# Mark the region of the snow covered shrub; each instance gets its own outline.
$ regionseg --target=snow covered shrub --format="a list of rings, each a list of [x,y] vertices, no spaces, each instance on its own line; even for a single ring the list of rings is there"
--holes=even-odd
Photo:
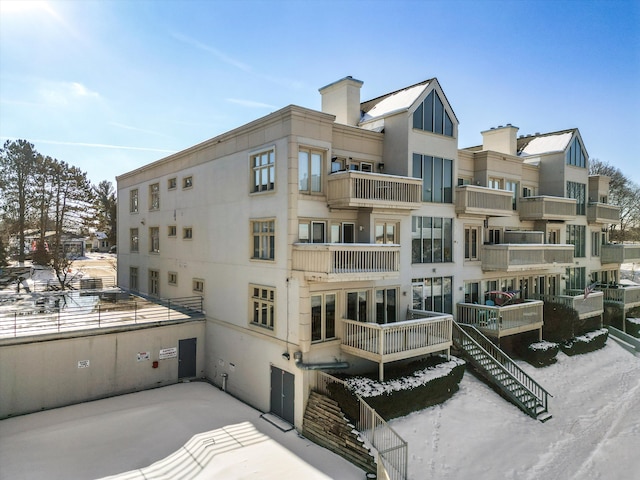
[[[588,353],[604,347],[605,344],[608,337],[608,330],[604,328],[599,329],[574,338],[562,344],[561,348],[564,353],[568,355],[572,355]]]
[[[402,376],[392,377],[382,382],[374,379],[360,376],[345,379],[349,390],[359,395],[387,421],[445,401],[455,393],[464,373],[465,362],[452,356],[448,361],[443,357],[429,357],[442,359],[439,363],[426,365],[422,362],[409,364],[407,368],[411,371]],[[341,398],[334,398],[333,391],[331,396],[340,403],[344,413],[351,419],[353,414],[357,414],[357,410],[350,406],[351,401],[346,393],[337,387],[333,388]]]
[[[556,356],[559,351],[560,347],[559,343],[544,341],[529,344],[526,351],[525,360],[529,363],[535,366],[546,366],[556,362]]]
[[[640,318],[626,318],[626,333],[635,337],[636,337],[640,338]]]

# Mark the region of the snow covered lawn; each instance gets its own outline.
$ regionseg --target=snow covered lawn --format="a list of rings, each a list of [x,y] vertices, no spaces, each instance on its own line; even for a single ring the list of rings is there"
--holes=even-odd
[[[520,361],[521,367],[554,396],[549,402],[553,418],[545,423],[534,420],[500,397],[468,372],[460,384],[460,391],[445,403],[392,421],[391,426],[409,443],[409,478],[415,480],[430,478],[439,479],[512,480],[578,480],[601,479],[630,480],[640,478],[640,358],[633,356],[611,341],[602,349],[591,353],[570,357],[560,352],[554,365],[538,369]]]

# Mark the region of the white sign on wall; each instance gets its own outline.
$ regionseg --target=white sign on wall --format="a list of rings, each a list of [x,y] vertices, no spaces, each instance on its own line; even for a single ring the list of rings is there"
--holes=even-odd
[[[137,355],[137,360],[138,362],[151,360],[150,359],[150,352],[138,352]]]
[[[159,359],[161,360],[178,357],[177,356],[177,347],[172,347],[168,348],[160,349],[159,354]]]
[[[82,360],[78,361],[78,368],[88,368],[90,365],[90,360]]]

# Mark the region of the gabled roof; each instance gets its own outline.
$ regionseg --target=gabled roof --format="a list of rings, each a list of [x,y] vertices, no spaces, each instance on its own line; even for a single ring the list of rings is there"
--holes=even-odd
[[[366,122],[385,117],[393,113],[399,112],[410,108],[425,90],[435,79],[429,79],[414,85],[392,92],[365,102],[361,103],[361,109],[363,113],[361,121]]]
[[[538,134],[517,138],[517,154],[523,157],[563,151],[567,148],[577,129],[570,129],[561,131],[542,134]]]

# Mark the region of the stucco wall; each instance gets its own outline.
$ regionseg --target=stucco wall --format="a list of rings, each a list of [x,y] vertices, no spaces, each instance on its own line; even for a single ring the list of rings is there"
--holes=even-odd
[[[159,350],[178,347],[180,339],[197,338],[196,363],[196,377],[204,377],[205,320],[146,329],[68,338],[56,338],[40,341],[0,346],[0,418],[24,414],[110,396],[176,383],[178,379],[178,357],[159,360]],[[158,368],[153,368],[153,360],[158,361]],[[138,355],[149,352],[149,359],[144,355]]]

